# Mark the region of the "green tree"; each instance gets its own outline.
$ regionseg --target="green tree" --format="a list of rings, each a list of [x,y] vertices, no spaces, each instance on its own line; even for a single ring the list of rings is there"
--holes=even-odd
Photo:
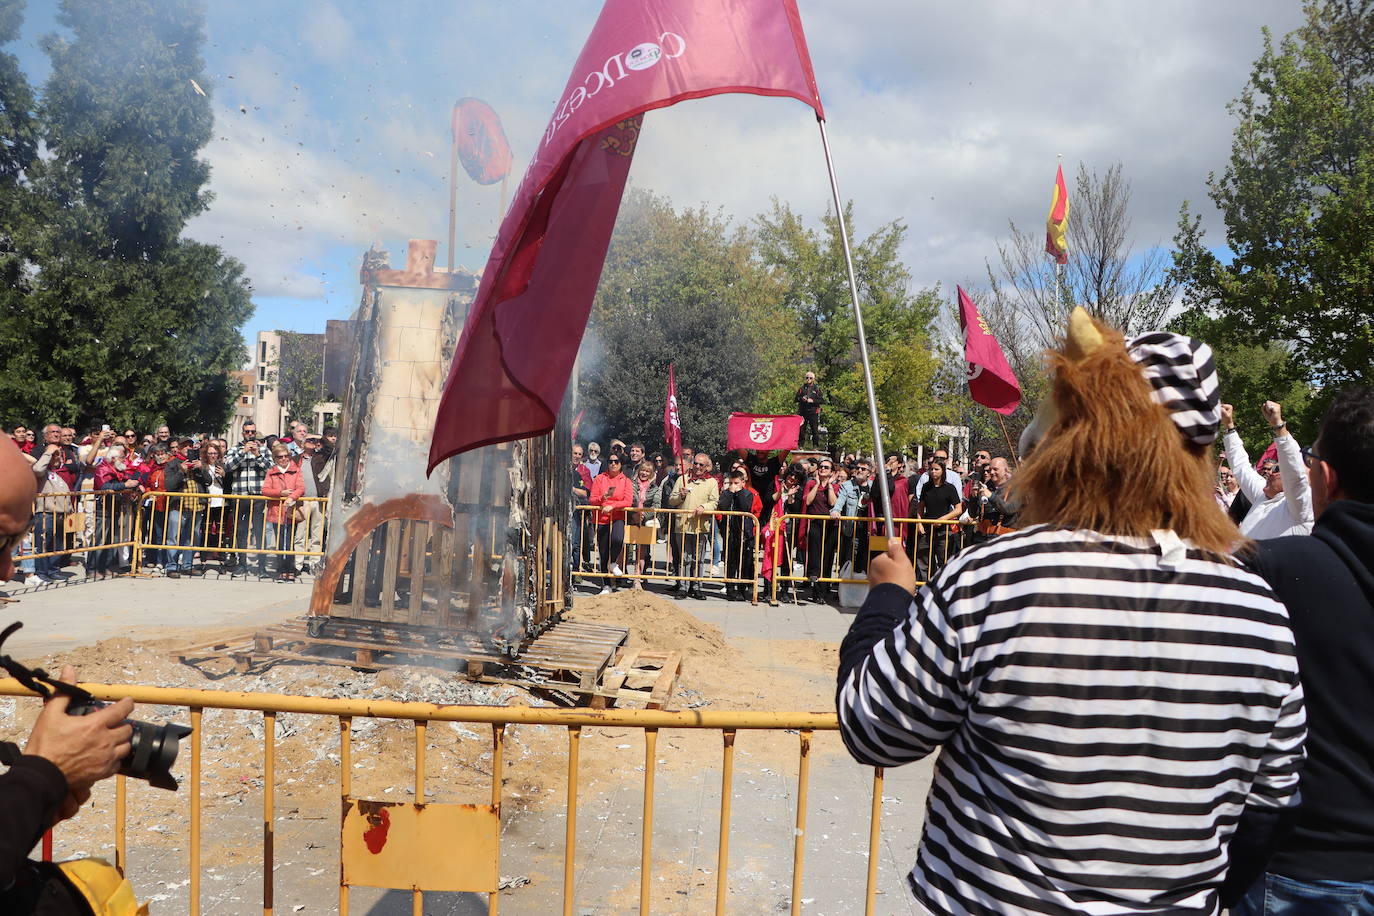
[[[1343,383],[1374,381],[1374,138],[1374,0],[1308,0],[1304,25],[1275,45],[1267,30],[1249,81],[1229,109],[1237,120],[1230,159],[1223,173],[1209,177],[1209,195],[1224,217],[1229,262],[1206,248],[1199,221],[1184,203],[1176,243],[1175,271],[1184,283],[1185,323],[1213,319],[1211,342],[1221,355],[1234,348],[1282,348],[1308,381],[1329,392]]]
[[[677,210],[664,198],[634,187],[627,194],[612,239],[589,325],[589,334],[580,363],[579,406],[586,411],[579,435],[584,439],[618,437],[642,441],[651,452],[663,446],[662,422],[668,365],[674,363],[684,443],[718,453],[723,448],[728,414],[757,407],[759,392],[772,385],[793,366],[795,343],[787,316],[777,308],[778,292],[768,273],[753,260],[751,238],[722,215],[704,208]]]
[[[800,345],[800,363],[790,376],[766,392],[763,405],[773,411],[790,413],[796,410],[794,396],[803,367],[815,370],[826,399],[821,415],[832,449],[871,450],[872,438],[839,224],[833,211],[826,212],[819,229],[810,228],[785,205],[774,200],[772,211],[757,218],[758,257],[781,287],[782,304],[792,318]],[[920,440],[923,425],[945,421],[951,412],[932,395],[938,360],[931,351],[930,328],[939,306],[938,290],[910,291],[911,276],[898,255],[907,230],[899,220],[884,224],[866,238],[852,241],[852,252],[869,347],[880,421],[887,442],[904,445]],[[846,223],[853,226],[853,203],[846,205]]]
[[[313,409],[324,398],[323,381],[324,335],[284,331],[280,331],[279,359],[269,370],[269,376],[277,387],[279,399],[287,407],[287,421],[301,421],[313,426]]]
[[[218,248],[181,238],[186,222],[209,206],[208,167],[199,157],[213,124],[207,95],[211,89],[199,51],[204,39],[203,9],[191,0],[62,0],[57,19],[65,31],[43,40],[53,68],[37,107],[37,123],[45,154],[29,162],[10,204],[23,206],[24,219],[14,226],[11,242],[27,284],[9,299],[0,334],[8,359],[0,374],[0,408],[6,415],[85,424],[98,419],[145,428],[163,419],[177,429],[219,428],[226,422],[236,394],[228,377],[245,359],[239,328],[251,313],[250,289],[241,265]]]

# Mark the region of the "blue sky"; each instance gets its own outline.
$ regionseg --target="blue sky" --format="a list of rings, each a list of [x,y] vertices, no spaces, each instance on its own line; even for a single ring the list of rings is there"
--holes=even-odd
[[[1133,186],[1134,234],[1139,245],[1168,243],[1184,198],[1203,214],[1212,244],[1221,245],[1220,223],[1204,196],[1207,172],[1224,168],[1233,125],[1224,105],[1238,94],[1260,49],[1261,25],[1283,34],[1298,25],[1301,6],[1291,0],[1163,0],[1151,4],[1094,2],[921,4],[903,0],[798,0],[827,114],[841,191],[855,200],[859,233],[898,217],[912,229],[904,255],[918,284],[977,284],[1010,220],[1033,231],[1043,221],[1058,153],[1068,172],[1080,159],[1099,171],[1120,160]],[[216,242],[247,265],[258,309],[244,336],[268,327],[317,332],[328,318],[347,317],[358,300],[357,267],[365,248],[377,241],[401,264],[408,237],[440,239],[441,264],[447,230],[449,109],[462,96],[482,97],[500,113],[515,154],[514,188],[600,6],[599,0],[530,0],[382,3],[372,0],[233,1],[208,4],[205,55],[216,137],[205,151],[217,200],[187,230],[195,238]],[[647,116],[631,179],[685,206],[705,203],[743,220],[767,208],[773,195],[813,218],[825,210],[830,195],[813,118],[795,101],[738,96],[693,101]],[[460,173],[458,263],[474,270],[483,266],[498,217],[498,187],[479,187]],[[15,49],[35,83],[47,73],[37,37],[55,28],[53,3],[30,0],[23,39]]]

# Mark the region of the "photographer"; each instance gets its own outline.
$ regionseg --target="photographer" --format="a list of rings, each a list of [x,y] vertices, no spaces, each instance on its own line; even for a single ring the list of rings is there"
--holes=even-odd
[[[113,774],[130,750],[131,728],[123,722],[134,706],[129,698],[82,717],[66,715],[67,697],[57,697],[46,702],[32,730],[23,755],[0,778],[0,908],[6,913],[78,913],[90,911],[70,887],[25,857],[52,824],[73,816],[89,797],[92,784]],[[0,441],[0,577],[8,578],[13,572],[12,553],[30,524],[35,484],[26,462],[11,441]],[[66,667],[61,679],[74,682],[74,671]],[[42,911],[35,908],[40,892],[44,895]],[[69,902],[58,899],[63,893],[71,895]]]
[[[1003,534],[1016,530],[1016,508],[1006,500],[1004,491],[1012,476],[1012,472],[1005,458],[997,457],[989,462],[985,483],[980,487],[975,488],[975,496],[970,504],[969,513],[976,523],[976,530],[972,538],[974,543],[983,543]]]

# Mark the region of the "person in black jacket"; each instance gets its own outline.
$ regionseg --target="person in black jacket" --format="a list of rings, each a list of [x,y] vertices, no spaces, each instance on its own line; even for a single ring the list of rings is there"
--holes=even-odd
[[[66,715],[67,697],[57,697],[46,702],[32,730],[23,753],[0,778],[0,911],[6,914],[90,912],[86,904],[77,898],[61,899],[63,895],[75,893],[62,880],[27,857],[44,832],[59,821],[73,816],[89,798],[92,784],[113,774],[130,749],[131,728],[123,722],[133,711],[133,702],[127,698],[84,716]],[[29,528],[36,486],[28,464],[8,437],[0,437],[0,581],[7,581],[13,573],[12,554]],[[62,679],[74,683],[75,671],[69,665],[63,669]]]
[[[1300,781],[1301,802],[1282,823],[1253,825],[1236,833],[1226,889],[1246,894],[1230,908],[1234,916],[1287,913],[1374,913],[1374,475],[1374,387],[1355,387],[1340,392],[1326,414],[1316,444],[1304,450],[1316,518],[1312,534],[1262,540],[1245,560],[1264,578],[1287,607],[1296,645],[1308,717],[1307,758]],[[1264,866],[1266,831],[1275,830],[1273,855]]]
[[[820,388],[817,384],[815,372],[807,372],[796,394],[797,409],[803,420],[803,427],[799,439],[799,445],[804,444],[807,432],[810,433],[812,447],[820,448],[818,425],[821,405],[824,399]]]
[[[728,515],[720,517],[724,536],[726,579],[750,578],[755,575],[754,556],[754,539],[757,522],[752,513],[754,507],[754,493],[745,486],[748,475],[745,470],[737,468],[729,472],[725,489],[721,492],[717,506],[718,511],[751,513],[747,515]],[[727,583],[725,593],[726,600],[751,600],[752,588],[741,583]]]

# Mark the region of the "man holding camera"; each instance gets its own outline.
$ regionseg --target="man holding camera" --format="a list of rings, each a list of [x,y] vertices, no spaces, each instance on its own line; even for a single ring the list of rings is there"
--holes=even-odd
[[[969,505],[969,515],[977,523],[972,539],[973,543],[983,543],[1003,534],[1016,530],[1016,509],[1006,498],[1005,488],[1012,478],[1012,471],[1006,459],[997,456],[988,463],[985,482],[980,486],[974,488],[975,495]]]
[[[27,859],[29,852],[51,825],[75,815],[95,783],[114,774],[131,747],[131,728],[124,721],[133,710],[133,701],[127,698],[83,716],[67,716],[68,698],[59,696],[47,701],[32,730],[24,752],[0,778],[0,908],[6,913],[89,913],[87,905],[67,883],[54,879],[51,870]],[[30,525],[36,485],[27,463],[11,441],[0,441],[0,580],[7,580],[13,573],[12,555]],[[62,679],[73,683],[75,673],[69,665],[62,671]]]

